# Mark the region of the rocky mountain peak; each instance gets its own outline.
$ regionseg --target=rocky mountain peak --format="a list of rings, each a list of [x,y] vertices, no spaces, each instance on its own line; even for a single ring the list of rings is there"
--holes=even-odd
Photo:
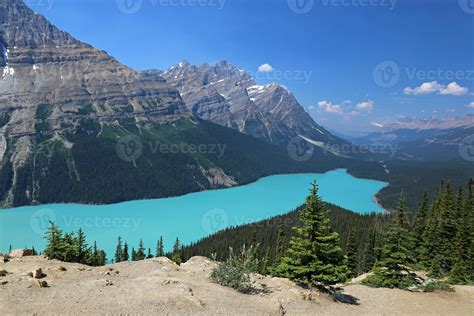
[[[51,24],[41,15],[37,14],[29,8],[20,0],[0,0],[0,36],[6,47],[11,48],[15,47],[20,48],[28,47],[33,48],[39,48],[49,46],[80,45],[86,45],[75,39],[67,33],[60,30]]]
[[[304,136],[317,142],[328,143],[340,140],[332,135],[314,121],[298,102],[290,91],[282,85],[275,83],[263,86],[257,84],[249,74],[223,59],[212,66],[205,64],[199,67],[188,65],[184,67],[179,64],[164,72],[163,76],[167,82],[179,90],[187,106],[195,115],[212,122],[236,129],[242,132],[280,146],[286,147],[290,139],[299,135]]]
[[[36,13],[19,0],[0,0],[0,48],[2,52],[0,82],[0,112],[7,111],[9,120],[2,130],[11,135],[31,135],[37,132],[38,111],[42,112],[43,119],[48,120],[47,129],[51,132],[60,132],[65,125],[74,129],[78,121],[85,116],[99,120],[114,120],[121,117],[131,117],[138,122],[153,121],[167,121],[190,115],[176,90],[170,88],[159,75],[146,75],[121,64],[105,52],[77,40],[67,33],[60,30],[51,24],[42,16]],[[39,104],[44,109],[38,110]]]

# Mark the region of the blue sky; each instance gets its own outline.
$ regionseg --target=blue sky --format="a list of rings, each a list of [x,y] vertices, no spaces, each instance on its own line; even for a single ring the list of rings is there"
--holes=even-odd
[[[402,116],[442,117],[448,115],[463,115],[474,112],[474,0],[241,0],[25,0],[27,4],[36,11],[43,14],[56,25],[81,40],[104,50],[125,64],[140,70],[153,68],[166,69],[182,60],[197,64],[225,59],[257,76],[260,85],[275,81],[288,87],[316,121],[329,128],[347,134],[358,134],[371,128],[372,122],[381,123]],[[258,72],[258,67],[266,62],[271,66],[272,72]]]

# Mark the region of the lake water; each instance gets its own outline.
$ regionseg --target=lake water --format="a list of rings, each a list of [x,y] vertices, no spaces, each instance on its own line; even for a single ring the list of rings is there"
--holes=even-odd
[[[199,239],[226,227],[248,223],[286,213],[304,203],[311,181],[317,180],[322,198],[326,201],[359,213],[380,212],[384,210],[374,202],[374,195],[387,184],[379,181],[355,178],[342,169],[338,169],[322,174],[299,174],[270,176],[240,187],[194,193],[178,197],[162,199],[131,201],[118,204],[97,206],[70,204],[58,204],[13,208],[0,211],[0,252],[8,250],[9,244],[14,248],[30,247],[34,245],[37,250],[43,250],[45,243],[43,237],[51,219],[65,231],[75,231],[82,226],[90,243],[96,240],[98,247],[106,251],[109,259],[113,256],[118,235],[136,249],[140,238],[142,237],[146,248],[151,247],[153,254],[158,237],[163,234],[166,249],[170,249],[176,236],[186,244]]]

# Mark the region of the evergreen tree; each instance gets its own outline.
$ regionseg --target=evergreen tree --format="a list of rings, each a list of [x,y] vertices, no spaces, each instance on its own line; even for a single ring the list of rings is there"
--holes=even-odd
[[[264,258],[262,262],[262,266],[260,270],[261,274],[265,275],[268,274],[270,267],[270,250],[271,249],[267,248]]]
[[[466,229],[468,233],[466,237],[467,249],[467,259],[466,257],[467,262],[469,277],[471,282],[474,282],[474,179],[470,178],[468,185],[467,194],[465,206]]]
[[[136,254],[136,261],[143,260],[145,259],[145,250],[142,239],[140,239],[138,248]]]
[[[137,254],[134,248],[132,246],[131,257],[131,261],[137,261]]]
[[[115,253],[115,262],[119,262],[123,261],[122,254],[123,256],[122,240],[120,236],[118,237],[118,241]]]
[[[356,237],[355,230],[351,229],[348,236],[347,245],[346,255],[347,259],[348,275],[349,278],[356,277],[358,274],[358,253],[356,243]]]
[[[163,257],[165,255],[164,253],[163,236],[160,236],[160,238],[157,243],[156,257]]]
[[[428,194],[426,190],[424,193],[417,212],[415,217],[415,221],[413,231],[414,247],[416,258],[419,262],[426,251],[423,247],[423,235],[425,231],[426,222],[429,210],[429,203]]]
[[[177,237],[173,247],[173,251],[171,260],[175,262],[175,263],[179,265],[182,263],[181,250],[180,242],[178,238]]]
[[[66,246],[62,238],[62,232],[54,222],[50,221],[50,225],[45,234],[45,239],[47,240],[47,244],[44,250],[44,254],[50,259],[54,259],[63,260],[65,259],[65,254]]]
[[[83,228],[79,228],[77,235],[76,242],[76,257],[75,261],[81,263],[86,263],[87,261],[88,246],[87,244],[85,235],[82,229]]]
[[[377,234],[375,230],[370,228],[369,232],[366,244],[365,243],[364,258],[364,262],[363,271],[365,272],[369,271],[373,268],[375,264],[377,259],[376,250],[376,243]]]
[[[406,288],[416,284],[415,275],[409,271],[408,267],[412,262],[410,250],[410,238],[408,228],[406,201],[403,193],[399,199],[395,216],[392,224],[389,229],[385,238],[380,261],[377,262],[372,275],[365,280],[364,282],[370,285],[393,288]]]
[[[281,226],[278,231],[278,234],[276,244],[276,249],[275,266],[279,265],[282,259],[285,255],[287,250],[287,244],[286,239],[285,232]]]
[[[339,245],[339,239],[338,234],[334,232],[330,232],[329,225],[328,212],[325,208],[325,205],[318,195],[318,188],[315,181],[310,190],[310,194],[307,198],[305,207],[300,212],[301,226],[294,228],[295,236],[291,239],[287,257],[283,258],[280,264],[275,270],[277,274],[291,279],[307,287],[326,285],[333,285],[344,280],[348,268],[344,265],[342,251]]]
[[[149,247],[148,250],[147,257],[145,258],[149,259],[153,258],[153,256],[151,252],[151,250]]]
[[[99,250],[98,252],[96,241],[94,241],[94,244],[92,250],[92,254],[89,259],[88,264],[92,266],[99,266]]]
[[[99,251],[98,262],[98,266],[102,266],[106,264],[107,262],[106,254],[105,251],[101,250]]]
[[[128,244],[126,241],[123,248],[123,253],[121,258],[123,262],[124,261],[129,261],[129,257]]]

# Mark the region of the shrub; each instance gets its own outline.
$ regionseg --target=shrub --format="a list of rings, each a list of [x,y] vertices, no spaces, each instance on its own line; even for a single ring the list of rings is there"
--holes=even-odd
[[[426,292],[443,291],[454,292],[454,288],[452,287],[447,283],[443,281],[432,281],[434,282],[430,282],[422,286],[421,289],[424,291],[422,292]]]
[[[212,280],[218,284],[236,289],[238,291],[244,293],[248,293],[252,291],[253,287],[250,275],[258,270],[258,260],[256,254],[257,246],[251,246],[247,249],[244,245],[241,251],[235,254],[232,248],[229,248],[229,256],[225,261],[221,263],[212,271],[211,276]]]

